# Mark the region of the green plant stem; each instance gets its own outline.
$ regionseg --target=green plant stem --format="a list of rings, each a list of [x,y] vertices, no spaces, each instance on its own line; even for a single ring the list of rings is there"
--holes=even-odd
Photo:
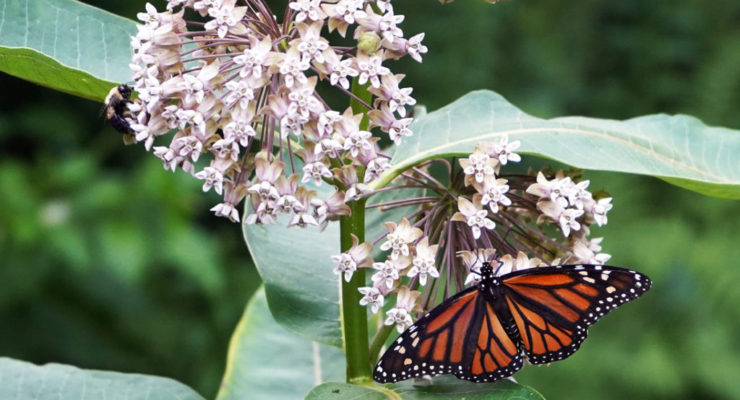
[[[354,78],[352,83],[351,92],[356,96],[368,104],[372,104],[372,94],[366,90],[370,84],[359,85],[358,78]],[[362,113],[363,117],[360,125],[360,129],[363,130],[367,129],[369,122],[367,115],[368,109],[361,103],[351,98],[350,103],[353,113],[357,114]]]
[[[370,380],[370,366],[368,346],[368,329],[366,308],[360,305],[359,301],[361,297],[358,288],[365,285],[365,269],[357,269],[349,283],[341,279],[341,313],[343,343],[347,364],[346,378],[347,382],[354,383],[366,382]],[[340,218],[341,252],[349,250],[353,244],[352,235],[356,236],[360,243],[364,241],[365,225],[365,201],[361,200],[348,203],[352,215]]]
[[[357,269],[349,283],[341,279],[341,317],[343,344],[347,363],[347,382],[354,383],[363,383],[371,380],[371,369],[369,357],[368,337],[367,309],[359,304],[361,297],[358,289],[366,284],[366,274],[364,269]],[[351,210],[350,216],[342,217],[340,221],[341,251],[345,252],[353,246],[352,235],[356,236],[361,244],[365,239],[365,199],[347,203]],[[352,84],[352,92],[355,96],[370,104],[373,95],[367,91],[368,85],[360,85],[356,77]],[[368,110],[360,103],[351,98],[350,105],[354,113],[363,113],[363,118],[360,124],[360,129],[367,129],[369,122],[367,115]],[[362,175],[358,174],[360,181],[362,181]]]
[[[382,325],[382,327],[377,331],[372,340],[369,351],[371,359],[371,365],[375,364],[379,358],[380,351],[386,340],[394,328],[394,325]]]

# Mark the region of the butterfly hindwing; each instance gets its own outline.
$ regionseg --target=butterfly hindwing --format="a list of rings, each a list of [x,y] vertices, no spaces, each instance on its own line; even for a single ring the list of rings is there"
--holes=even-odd
[[[479,297],[485,304],[481,306],[485,311],[482,316],[482,320],[475,342],[475,350],[468,365],[469,369],[464,370],[464,376],[456,374],[459,378],[480,382],[494,381],[512,375],[522,367],[523,359],[515,342],[511,339],[498,315],[494,310],[494,305],[484,299],[483,295]]]
[[[475,307],[479,294],[475,286],[462,291],[448,299],[421,318],[394,341],[380,359],[374,371],[374,380],[383,383],[396,381],[424,375],[435,375],[443,373],[450,373],[462,364],[462,353],[465,347],[465,340],[468,335],[475,316]],[[444,363],[443,368],[437,367]]]
[[[596,265],[565,265],[567,266],[544,267],[517,272],[502,277],[504,297],[518,330],[522,347],[529,361],[534,364],[542,364],[563,359],[574,353],[587,336],[587,327],[621,304],[637,298],[650,288],[651,281],[645,276],[634,271],[616,267]]]
[[[399,337],[383,355],[374,372],[374,379],[380,383],[391,382],[426,375],[453,374],[462,379],[482,382],[495,380],[512,374],[521,368],[522,360],[515,343],[506,335],[502,324],[490,303],[481,294],[477,287],[471,287],[448,299],[419,320]]]

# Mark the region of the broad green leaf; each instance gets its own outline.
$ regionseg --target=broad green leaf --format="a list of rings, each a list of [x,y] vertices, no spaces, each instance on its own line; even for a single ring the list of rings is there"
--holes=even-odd
[[[330,400],[334,399],[338,400],[345,399],[380,400],[400,399],[395,393],[384,389],[379,386],[374,387],[355,385],[347,383],[330,382],[316,386],[306,395],[305,400]]]
[[[266,294],[270,309],[276,320],[286,328],[307,338],[330,345],[342,347],[339,314],[339,281],[332,271],[331,255],[339,254],[339,225],[331,222],[323,233],[316,227],[301,228],[297,227],[286,228],[287,218],[282,218],[274,225],[242,225],[245,239],[256,266],[264,282]]]
[[[263,225],[243,225],[245,240],[259,272],[264,282],[269,307],[276,321],[288,329],[309,339],[338,347],[342,345],[339,315],[339,281],[333,273],[332,255],[339,254],[339,223],[333,222],[322,232],[316,227],[300,228],[296,227],[286,228],[287,218],[281,218],[276,224],[267,226]],[[386,231],[383,221],[398,221],[401,217],[400,213],[408,210],[399,209],[383,212],[376,209],[369,209],[366,216],[367,235],[365,240],[369,241]],[[386,192],[372,198],[372,202],[385,202],[401,198],[402,194],[398,193]],[[326,197],[330,193],[327,185],[321,185],[319,196]],[[418,195],[418,191],[404,190],[405,194],[414,193]]]
[[[6,358],[0,358],[0,398],[8,399],[65,400],[70,399],[81,400],[204,400],[201,396],[183,384],[168,378],[143,375],[80,369],[72,366],[57,364],[50,364],[39,366],[27,362]]]
[[[217,399],[222,400],[255,399],[293,400],[301,398],[314,386],[324,381],[344,379],[345,360],[342,351],[334,347],[312,342],[287,331],[275,322],[268,309],[264,289],[259,289],[250,301],[231,339],[226,370]]]
[[[448,375],[435,377],[432,384],[415,385],[410,381],[404,381],[397,384],[391,384],[384,387],[377,385],[371,387],[353,385],[345,383],[326,383],[313,388],[305,400],[334,399],[371,399],[375,400],[388,399],[419,400],[431,399],[438,400],[455,400],[459,399],[474,400],[540,400],[544,399],[541,394],[529,387],[517,384],[507,380],[486,384],[463,381]]]
[[[0,5],[0,71],[51,88],[93,100],[102,100],[112,86],[132,79],[128,66],[131,59],[130,36],[137,34],[135,22],[73,0],[1,0]]]
[[[469,154],[479,142],[498,142],[502,136],[508,136],[510,141],[519,140],[522,144],[518,151],[552,159],[579,168],[623,172],[655,176],[677,185],[708,195],[731,198],[740,198],[740,131],[707,126],[695,118],[683,115],[652,115],[621,121],[579,117],[564,117],[547,120],[534,117],[523,112],[494,92],[476,90],[447,106],[418,118],[411,128],[415,134],[395,149],[392,162],[394,169],[388,172],[376,183],[375,187],[382,187],[402,171],[422,161],[437,157],[461,156]]]
[[[433,379],[434,384],[426,386],[419,385],[415,386],[409,381],[404,381],[398,384],[388,386],[405,400],[421,400],[425,399],[448,400],[465,398],[467,400],[541,400],[545,398],[532,388],[506,380],[490,383],[475,383],[458,379],[450,375],[438,376]]]

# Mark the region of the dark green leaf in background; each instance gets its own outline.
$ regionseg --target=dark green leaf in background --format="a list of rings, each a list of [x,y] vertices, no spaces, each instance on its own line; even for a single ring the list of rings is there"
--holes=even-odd
[[[168,378],[143,375],[80,369],[72,366],[57,364],[49,364],[42,366],[7,358],[0,358],[0,399],[71,400],[204,400],[201,396],[183,384]]]
[[[136,24],[132,21],[73,0],[1,0],[0,5],[0,70],[37,84],[93,100],[101,100],[114,84],[129,81],[132,75],[128,66],[131,60],[130,37],[136,33]]]

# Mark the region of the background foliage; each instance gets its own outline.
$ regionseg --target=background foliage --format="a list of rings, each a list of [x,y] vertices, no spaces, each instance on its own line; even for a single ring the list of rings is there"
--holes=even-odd
[[[158,162],[139,147],[123,147],[117,134],[96,118],[101,105],[64,95],[3,75],[0,83],[0,209],[0,355],[38,363],[57,362],[88,368],[156,374],[175,378],[212,399],[222,375],[228,339],[259,281],[242,240],[239,227],[212,216],[206,211],[216,199],[200,193],[199,183],[183,175],[163,172]],[[516,0],[491,6],[479,1],[461,0],[444,7],[433,1],[395,1],[397,11],[406,15],[405,32],[425,32],[430,52],[422,65],[407,61],[402,66],[416,98],[432,111],[472,90],[490,87],[530,114],[545,117],[571,114],[618,119],[659,112],[692,114],[708,124],[740,128],[740,3],[733,0],[703,1],[578,0],[573,2]],[[581,352],[550,367],[526,367],[516,378],[550,398],[603,398],[740,398],[740,359],[739,292],[734,288],[740,277],[737,266],[740,208],[736,202],[703,197],[651,178],[591,172],[592,187],[606,189],[616,198],[609,225],[599,231],[615,265],[631,265],[652,277],[656,284],[649,295],[596,325]],[[86,2],[132,19],[145,2]]]

